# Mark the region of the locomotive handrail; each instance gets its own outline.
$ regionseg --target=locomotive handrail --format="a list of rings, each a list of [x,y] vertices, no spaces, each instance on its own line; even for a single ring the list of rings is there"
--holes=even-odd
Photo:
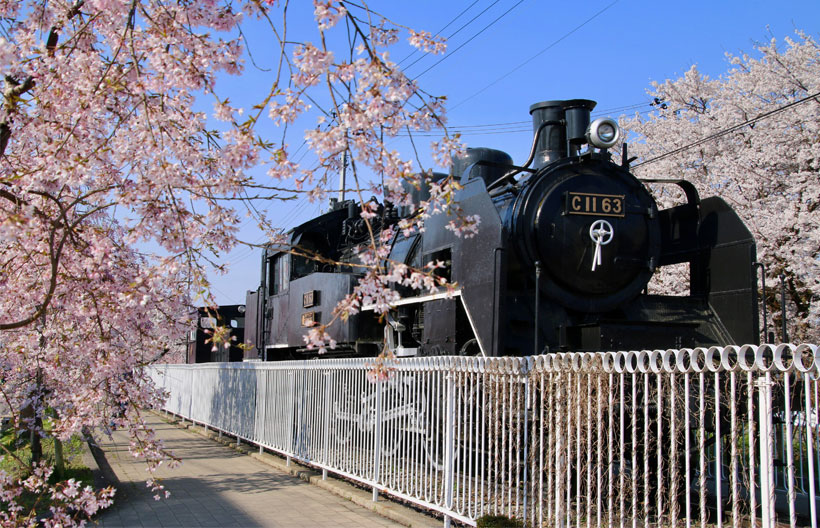
[[[404,297],[392,302],[388,303],[391,308],[395,308],[401,306],[409,304],[416,304],[435,300],[450,299],[461,296],[462,289],[458,288],[451,290],[446,290],[433,294],[418,295],[409,297]],[[361,311],[372,311],[376,309],[377,304],[366,304],[361,307]]]
[[[471,174],[473,168],[477,166],[482,166],[500,168],[511,168],[518,172],[524,171],[532,173],[538,172],[536,170],[521,166],[506,163],[502,163],[486,160],[479,160],[472,164],[464,171],[463,175],[468,176],[468,177],[465,181],[462,175],[462,180],[464,184],[469,180],[469,176]],[[507,178],[509,173],[508,173],[500,178]],[[490,185],[494,184],[499,180],[494,180]]]
[[[695,186],[687,180],[681,179],[640,179],[641,182],[647,183],[670,184],[678,185],[686,195],[688,203],[698,207],[700,206],[700,201],[699,194]]]
[[[513,171],[509,172],[492,182],[487,187],[487,191],[489,191],[502,183],[506,180],[525,170],[530,171],[528,168],[535,158],[538,141],[542,132],[546,126],[556,126],[565,125],[565,120],[549,120],[541,123],[534,134],[531,150],[528,158],[522,166],[516,166]]]

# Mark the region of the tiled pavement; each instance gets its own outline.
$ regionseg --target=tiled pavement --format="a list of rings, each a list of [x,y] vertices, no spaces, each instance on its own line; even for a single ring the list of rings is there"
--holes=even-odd
[[[127,527],[385,527],[402,526],[337,495],[313,485],[203,436],[166,422],[156,415],[150,414],[147,419],[165,444],[183,463],[175,469],[161,468],[156,472],[171,493],[171,498],[155,501],[145,482],[147,475],[144,463],[131,457],[128,452],[127,433],[115,431],[112,439],[104,438],[99,441],[106,458],[101,465],[108,465],[119,481],[115,504],[96,519],[104,528]],[[429,526],[440,526],[439,522],[429,518]]]

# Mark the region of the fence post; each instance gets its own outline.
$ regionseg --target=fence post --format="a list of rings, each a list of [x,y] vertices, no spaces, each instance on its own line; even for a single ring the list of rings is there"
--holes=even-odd
[[[304,431],[303,431],[305,388],[304,382],[305,370],[300,370],[295,374],[294,391],[296,415],[295,418],[295,444],[293,450],[294,455],[298,457],[304,457]]]
[[[809,500],[811,523],[812,526],[817,526],[817,517],[815,501],[816,492],[815,483],[815,477],[813,435],[812,426],[818,426],[816,410],[812,408],[811,401],[811,386],[812,382],[809,376],[804,376],[805,411],[806,421],[805,426],[806,432],[809,488]]]
[[[447,385],[445,444],[444,490],[445,508],[450,512],[453,507],[454,464],[455,428],[455,373],[451,371],[446,375]],[[451,524],[451,517],[445,513],[444,524],[445,528],[449,528]]]
[[[528,477],[531,467],[529,463],[529,447],[530,443],[528,423],[530,418],[531,409],[530,394],[530,374],[532,363],[532,357],[521,361],[524,379],[524,394],[525,400],[524,411],[524,434],[523,459],[524,463],[523,488],[523,496],[521,516],[525,520],[528,516]]]
[[[323,429],[323,441],[322,458],[321,463],[326,466],[329,464],[329,447],[330,421],[332,390],[332,377],[330,372],[324,372],[325,379]],[[327,480],[327,470],[325,466],[322,471],[322,480]]]
[[[187,373],[189,376],[191,391],[188,398],[189,405],[188,408],[188,418],[192,417],[193,403],[193,395],[196,394],[196,381],[198,376],[194,375],[192,370],[189,370]]]
[[[264,426],[267,422],[267,391],[266,387],[267,375],[266,371],[255,366],[253,370],[255,382],[255,391],[254,396],[255,406],[253,414],[253,421],[252,426],[254,439],[259,444],[260,450],[260,455],[263,451],[263,444],[270,440],[265,436],[265,430]]]
[[[723,465],[721,445],[722,432],[720,428],[721,415],[720,410],[720,373],[715,373],[715,438],[717,439],[715,443],[715,480],[716,484],[715,489],[717,498],[716,503],[718,528],[721,526],[723,514],[723,506],[722,485]],[[771,412],[771,396],[769,393],[769,403],[768,412]],[[773,481],[769,480],[769,485],[772,486],[769,490],[773,490]],[[775,510],[772,506],[772,512]]]
[[[288,381],[290,385],[289,395],[288,410],[290,414],[291,433],[289,435],[289,444],[288,449],[289,453],[287,457],[287,465],[290,466],[290,462],[291,454],[295,453],[296,445],[296,434],[298,434],[296,391],[296,373],[292,370],[288,372]]]
[[[378,500],[378,490],[377,486],[380,476],[380,463],[381,453],[382,431],[382,424],[383,420],[382,413],[382,394],[383,396],[382,386],[384,382],[380,379],[376,379],[376,405],[375,416],[374,439],[374,460],[373,464],[374,470],[373,477],[374,485],[372,489],[372,499],[374,502]]]
[[[762,521],[762,527],[774,527],[774,490],[772,457],[773,445],[771,417],[771,380],[770,373],[766,372],[765,377],[758,378],[756,382],[759,392],[759,410],[760,466]]]

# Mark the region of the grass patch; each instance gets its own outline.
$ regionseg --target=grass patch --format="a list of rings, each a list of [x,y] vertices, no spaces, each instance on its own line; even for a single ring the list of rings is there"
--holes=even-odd
[[[13,429],[7,429],[0,437],[0,441],[5,449],[0,452],[1,459],[0,468],[10,474],[24,478],[30,474],[31,461],[30,435],[26,433],[19,437]],[[84,450],[84,439],[79,435],[75,435],[67,442],[63,442],[63,452],[65,464],[65,474],[63,480],[73,478],[88,486],[94,483],[91,471],[83,462],[82,458]],[[41,438],[43,460],[52,466],[55,462],[55,456],[54,439],[50,437]],[[6,454],[7,449],[13,456]]]
[[[31,474],[32,459],[30,441],[30,434],[26,432],[19,436],[13,428],[6,428],[0,435],[0,469],[14,478],[24,479]],[[63,476],[58,476],[55,471],[51,476],[49,480],[52,484],[63,480],[74,479],[80,483],[82,487],[93,486],[93,473],[83,462],[84,440],[80,435],[75,435],[68,441],[63,443],[63,454],[65,469]],[[31,512],[40,517],[48,512],[47,498],[39,494],[24,492],[23,496],[17,497],[17,503],[23,507],[24,511]],[[41,438],[43,455],[42,460],[52,467],[55,463],[55,442],[52,437]],[[6,504],[0,501],[0,509],[5,508]]]
[[[524,528],[524,523],[520,520],[499,515],[485,515],[476,519],[478,528]]]

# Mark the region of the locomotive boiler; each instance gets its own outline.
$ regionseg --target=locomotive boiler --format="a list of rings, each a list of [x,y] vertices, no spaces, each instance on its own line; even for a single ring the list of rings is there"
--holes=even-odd
[[[534,136],[529,160],[517,166],[507,153],[487,148],[471,148],[451,166],[450,174],[434,174],[434,179],[455,177],[461,186],[457,199],[465,214],[481,216],[478,235],[462,239],[444,227],[452,219],[440,214],[427,219],[424,232],[405,236],[395,228],[389,259],[418,268],[433,260],[445,263],[437,272],[456,285],[453,294],[407,291],[384,319],[366,308],[345,321],[337,320],[326,329],[338,345],[332,354],[375,355],[386,345],[398,356],[453,355],[523,355],[561,351],[597,351],[676,348],[758,342],[758,303],[754,269],[755,243],[750,232],[729,205],[719,197],[700,198],[693,185],[679,178],[641,180],[631,173],[625,146],[623,158],[613,161],[609,150],[620,138],[616,121],[590,118],[594,100],[542,101],[531,106]],[[333,202],[329,211],[291,230],[288,247],[268,246],[263,253],[261,281],[257,291],[248,292],[246,306],[246,359],[286,359],[315,354],[304,346],[303,336],[309,326],[327,323],[336,304],[352,291],[361,275],[355,265],[355,247],[369,237],[356,201]],[[689,291],[687,295],[658,295],[646,290],[652,275],[672,264],[688,265]],[[646,184],[679,186],[686,202],[661,210]],[[380,204],[375,230],[389,228],[416,211]],[[410,190],[418,201],[430,195],[424,188]]]

